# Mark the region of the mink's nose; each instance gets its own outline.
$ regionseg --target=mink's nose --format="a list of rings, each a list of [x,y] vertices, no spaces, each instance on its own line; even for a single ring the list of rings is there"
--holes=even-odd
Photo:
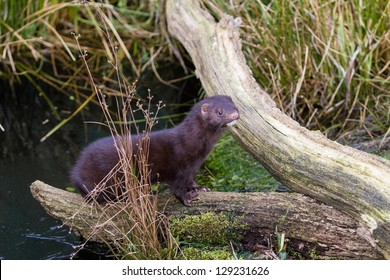
[[[239,117],[239,113],[237,112],[235,112],[230,115],[231,119],[237,120]]]

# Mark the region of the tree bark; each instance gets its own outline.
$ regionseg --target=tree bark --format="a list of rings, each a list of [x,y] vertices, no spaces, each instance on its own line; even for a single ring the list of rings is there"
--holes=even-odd
[[[240,19],[234,19],[226,14],[217,24],[207,11],[201,9],[197,0],[166,0],[166,12],[168,28],[171,35],[179,40],[189,53],[196,68],[196,74],[201,81],[207,95],[224,94],[232,97],[240,111],[240,120],[232,129],[233,133],[252,154],[272,173],[274,177],[294,191],[308,195],[349,215],[367,226],[371,232],[369,241],[373,241],[386,258],[390,258],[390,163],[386,160],[331,141],[318,132],[309,131],[281,112],[265,91],[261,89],[253,77],[242,52],[239,34]],[[296,207],[303,211],[300,205],[291,202],[292,208]],[[229,203],[234,203],[233,196]]]
[[[159,196],[158,209],[168,216],[173,216],[195,215],[203,212],[212,211],[240,218],[242,223],[248,226],[242,230],[244,247],[249,250],[257,250],[259,246],[267,246],[269,241],[273,239],[275,228],[280,232],[284,231],[289,241],[288,246],[307,257],[314,252],[317,258],[324,259],[332,258],[355,259],[378,259],[383,258],[382,254],[375,249],[370,231],[365,226],[334,208],[327,206],[301,194],[293,193],[225,193],[213,192],[201,194],[201,198],[194,207],[189,208],[182,205],[167,192]],[[32,194],[50,215],[62,221],[75,232],[94,241],[112,240],[121,236],[115,229],[129,226],[123,223],[126,219],[123,214],[102,212],[111,208],[98,205],[87,204],[79,194],[68,192],[48,185],[39,181],[34,181],[30,187]],[[104,221],[104,217],[115,217],[115,227]]]

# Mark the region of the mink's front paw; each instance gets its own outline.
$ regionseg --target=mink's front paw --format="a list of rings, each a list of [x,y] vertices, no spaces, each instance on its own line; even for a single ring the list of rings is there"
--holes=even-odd
[[[197,185],[195,182],[185,189],[172,189],[172,191],[176,198],[184,205],[188,207],[191,207],[192,202],[199,200],[198,196],[200,192],[209,192],[210,190],[209,188],[202,186]]]
[[[174,194],[179,201],[184,205],[188,207],[192,207],[191,203],[198,200],[199,191],[197,190],[190,190],[190,191],[174,193]]]
[[[194,190],[192,190],[185,193],[181,199],[179,199],[185,206],[189,207],[193,206],[190,204],[195,201],[199,200],[198,195],[199,195],[199,191],[196,189]]]
[[[203,186],[199,186],[195,189],[194,190],[194,191],[199,192],[208,192],[212,191],[208,188]]]
[[[192,186],[191,190],[199,192],[209,192],[212,191],[208,188],[204,186],[201,186],[194,182],[192,185]]]

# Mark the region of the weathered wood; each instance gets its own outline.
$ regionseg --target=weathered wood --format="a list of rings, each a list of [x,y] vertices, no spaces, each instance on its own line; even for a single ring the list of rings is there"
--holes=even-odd
[[[239,34],[240,19],[234,19],[226,14],[217,24],[209,13],[201,9],[197,0],[166,0],[166,13],[169,33],[183,44],[190,55],[196,68],[196,73],[208,95],[223,94],[231,96],[240,111],[240,120],[232,130],[236,136],[251,153],[282,183],[297,192],[306,194],[324,203],[335,207],[367,225],[374,237],[375,242],[386,258],[390,258],[390,163],[386,160],[339,144],[326,138],[319,132],[309,131],[281,112],[265,91],[261,89],[253,77],[242,52]],[[292,204],[294,208],[300,206]]]
[[[267,245],[268,239],[274,235],[275,228],[286,233],[290,247],[308,256],[311,252],[315,251],[318,258],[374,259],[383,258],[376,248],[370,232],[365,226],[339,211],[316,201],[304,195],[293,193],[225,193],[213,192],[201,194],[201,198],[194,207],[184,207],[168,192],[164,195],[159,196],[159,208],[168,216],[196,215],[202,212],[213,211],[240,218],[243,224],[247,224],[248,228],[242,231],[244,238],[243,242],[247,249],[255,250],[258,245]],[[79,234],[92,240],[99,241],[103,238],[109,240],[121,237],[119,233],[115,232],[116,228],[127,227],[123,222],[126,218],[121,214],[117,215],[113,221],[106,222],[107,217],[113,217],[118,213],[102,213],[103,208],[107,211],[108,207],[92,207],[91,204],[86,204],[80,195],[52,187],[40,181],[35,181],[31,186],[32,194],[50,215],[60,220]],[[109,225],[116,223],[115,228]]]

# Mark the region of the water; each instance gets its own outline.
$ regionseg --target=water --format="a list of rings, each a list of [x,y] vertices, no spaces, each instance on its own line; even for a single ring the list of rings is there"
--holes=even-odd
[[[61,223],[48,215],[45,212],[38,202],[32,197],[29,187],[32,182],[38,179],[57,187],[65,187],[68,180],[68,168],[70,164],[69,155],[61,146],[56,146],[57,152],[47,153],[44,157],[38,156],[34,153],[27,153],[23,156],[19,157],[11,163],[0,165],[0,258],[5,259],[68,259],[74,251],[74,246],[79,245],[80,241],[78,237],[71,233],[68,227],[61,227]],[[41,149],[43,145],[51,151],[51,144],[44,143],[37,149]],[[64,164],[64,157],[68,162]]]
[[[69,172],[81,149],[88,143],[98,138],[110,134],[103,127],[92,123],[86,124],[85,121],[102,122],[102,110],[96,106],[84,111],[84,118],[76,117],[44,142],[40,144],[39,139],[58,123],[52,116],[44,102],[32,88],[22,83],[21,88],[14,91],[22,93],[12,96],[7,90],[7,83],[0,80],[0,123],[6,131],[0,130],[0,259],[69,259],[77,251],[75,258],[86,259],[104,258],[104,248],[92,245],[85,250],[78,252],[78,247],[83,241],[59,221],[48,215],[41,206],[32,196],[30,192],[30,184],[37,179],[56,187],[64,189],[70,185]],[[137,92],[145,97],[150,88],[156,102],[163,100],[168,106],[161,112],[160,116],[180,113],[188,111],[188,107],[175,107],[171,105],[194,100],[200,87],[199,82],[195,79],[178,84],[180,92],[157,82],[155,76],[147,72],[140,80]],[[54,101],[59,107],[75,109],[67,98],[47,88],[47,93],[53,98],[59,99]],[[178,121],[169,118],[159,122],[159,129]],[[164,73],[168,74],[176,70],[169,66]],[[65,117],[70,113],[64,113]]]
[[[13,155],[13,159],[0,163],[0,259],[69,259],[78,250],[77,246],[84,242],[69,229],[69,228],[47,214],[42,207],[31,195],[30,186],[36,179],[58,188],[65,189],[70,186],[69,172],[83,146],[97,138],[108,135],[107,131],[94,124],[88,124],[86,131],[82,127],[83,121],[78,117],[53,137],[42,143],[35,141],[33,148],[21,154]],[[93,245],[86,254],[85,250],[74,257],[78,258],[94,259],[101,257],[101,252],[94,252]],[[98,121],[92,117],[87,120]]]
[[[83,133],[79,131],[75,134],[76,129],[70,134],[71,129],[65,129],[62,133],[42,143],[36,144],[33,151],[28,151],[9,162],[0,164],[0,259],[65,259],[74,258],[91,259],[104,258],[104,254],[99,251],[99,247],[92,247],[80,252],[78,246],[82,244],[83,240],[60,222],[47,214],[42,207],[32,196],[30,190],[30,184],[38,179],[56,187],[64,189],[71,185],[68,174],[84,142],[80,137]],[[93,126],[86,130],[90,140],[97,138],[106,133]],[[65,141],[62,136],[66,138],[73,133],[72,142]],[[75,119],[74,123],[82,122]]]

